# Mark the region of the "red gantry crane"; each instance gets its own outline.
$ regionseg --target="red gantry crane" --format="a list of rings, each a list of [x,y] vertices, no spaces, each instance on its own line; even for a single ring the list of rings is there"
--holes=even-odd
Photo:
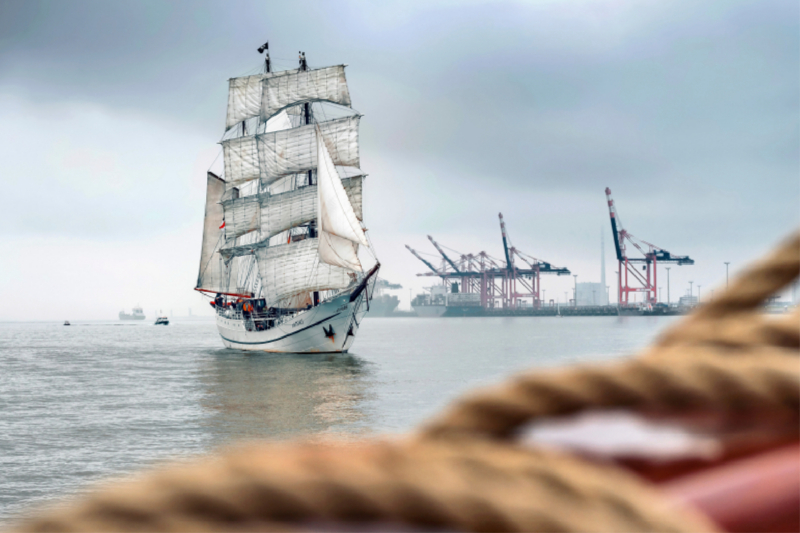
[[[618,298],[620,307],[630,305],[629,294],[639,292],[645,294],[645,303],[651,305],[657,303],[657,263],[675,263],[680,266],[694,264],[694,260],[686,256],[676,256],[665,250],[648,242],[636,238],[624,229],[615,207],[610,188],[606,188],[605,192],[607,197],[613,237],[619,264],[618,275]],[[626,241],[633,245],[644,257],[627,257]]]
[[[530,297],[535,308],[541,307],[540,290],[540,274],[570,275],[570,271],[566,268],[554,267],[549,263],[538,259],[522,252],[513,246],[507,232],[502,213],[498,213],[506,261],[507,279],[505,280],[507,287],[504,292],[508,301],[504,303],[504,307],[517,308],[517,299]],[[514,261],[515,257],[525,263],[528,268],[518,269]],[[518,283],[522,291],[518,293]]]

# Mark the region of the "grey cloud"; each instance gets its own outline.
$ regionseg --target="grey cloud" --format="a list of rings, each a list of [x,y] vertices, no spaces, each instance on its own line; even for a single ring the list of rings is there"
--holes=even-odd
[[[551,2],[244,2],[240,1],[40,2],[5,0],[0,7],[0,92],[35,103],[100,106],[116,114],[137,114],[170,123],[187,137],[178,154],[152,145],[140,156],[152,160],[152,173],[168,165],[173,173],[188,172],[191,155],[212,147],[222,134],[227,78],[259,69],[261,58],[254,49],[268,38],[279,69],[293,66],[298,49],[306,51],[312,66],[346,62],[355,107],[365,115],[362,127],[363,166],[369,174],[367,215],[374,240],[391,242],[412,233],[461,234],[494,242],[496,212],[507,211],[521,246],[528,239],[531,254],[542,248],[567,263],[596,251],[597,228],[608,224],[602,189],[611,185],[630,231],[679,253],[701,254],[711,249],[739,257],[755,254],[800,222],[800,96],[800,7],[795,1]],[[148,231],[197,216],[201,206],[181,197],[181,187],[191,186],[188,176],[162,177],[169,184],[155,202],[148,199],[150,184],[130,196],[129,208],[159,220]],[[51,125],[64,135],[81,124],[54,116]],[[17,135],[36,137],[34,130],[2,134],[6,146],[21,145]],[[73,200],[91,211],[93,199],[78,194]],[[55,222],[39,221],[38,232],[56,231]],[[163,215],[165,196],[176,200],[168,217]],[[121,231],[118,224],[107,224],[108,235]],[[99,219],[112,217],[98,207]]]

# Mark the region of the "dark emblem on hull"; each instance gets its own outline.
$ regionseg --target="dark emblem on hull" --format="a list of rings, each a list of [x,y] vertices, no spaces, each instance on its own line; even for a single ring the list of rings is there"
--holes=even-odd
[[[323,325],[323,330],[327,338],[331,339],[332,342],[336,341],[335,340],[335,333],[332,324],[327,328]]]

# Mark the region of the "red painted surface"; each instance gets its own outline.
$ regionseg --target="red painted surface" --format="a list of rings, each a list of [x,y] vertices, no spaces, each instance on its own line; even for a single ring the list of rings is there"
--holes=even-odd
[[[800,444],[795,444],[758,455],[687,475],[663,484],[661,488],[665,495],[679,503],[689,505],[702,512],[726,531],[737,532],[783,532],[800,530]]]
[[[218,294],[228,296],[232,296],[246,298],[250,298],[253,296],[249,294],[227,293],[208,290],[197,288],[193,289],[200,292],[203,292],[213,294]]]

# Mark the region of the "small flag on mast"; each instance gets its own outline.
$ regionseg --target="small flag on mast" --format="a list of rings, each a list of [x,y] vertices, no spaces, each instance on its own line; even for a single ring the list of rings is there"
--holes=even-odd
[[[225,226],[225,222],[224,219],[220,227],[219,228],[219,229],[223,229]]]

